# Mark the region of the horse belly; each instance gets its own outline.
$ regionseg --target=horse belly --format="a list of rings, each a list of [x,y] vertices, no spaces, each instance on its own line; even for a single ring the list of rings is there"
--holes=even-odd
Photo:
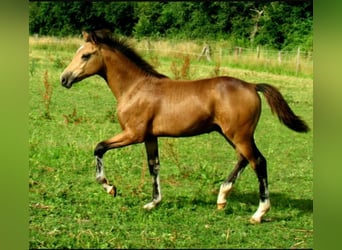
[[[156,136],[169,136],[173,137],[188,136],[198,135],[199,134],[209,132],[211,131],[213,126],[212,121],[212,116],[211,112],[203,107],[197,106],[189,106],[185,109],[175,110],[170,109],[161,113],[163,114],[156,115],[153,121],[152,126],[152,133]]]

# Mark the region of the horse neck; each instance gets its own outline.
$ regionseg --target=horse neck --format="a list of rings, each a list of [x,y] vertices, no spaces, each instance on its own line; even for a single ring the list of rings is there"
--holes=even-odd
[[[142,77],[146,77],[141,69],[119,52],[108,51],[103,52],[104,58],[105,70],[104,77],[108,85],[115,96],[118,101],[139,79],[140,81]]]

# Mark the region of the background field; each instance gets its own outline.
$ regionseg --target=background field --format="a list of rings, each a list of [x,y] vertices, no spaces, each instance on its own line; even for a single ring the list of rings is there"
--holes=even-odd
[[[29,248],[313,248],[313,159],[312,152],[313,129],[313,99],[312,60],[298,76],[288,65],[277,66],[277,61],[269,61],[270,70],[251,59],[239,64],[230,59],[208,62],[189,55],[190,62],[186,63],[186,45],[180,43],[176,45],[179,53],[141,50],[145,58],[156,66],[157,70],[172,77],[198,78],[216,75],[230,75],[254,82],[265,82],[273,84],[279,88],[295,112],[308,122],[312,130],[307,134],[297,134],[280,124],[264,101],[262,115],[255,135],[258,146],[268,160],[269,182],[272,208],[261,225],[251,225],[247,221],[258,206],[257,179],[249,167],[239,179],[224,211],[216,211],[216,198],[219,187],[236,162],[234,151],[219,135],[214,133],[191,138],[160,138],[161,177],[163,201],[157,209],[147,212],[141,208],[151,197],[151,187],[143,145],[136,145],[109,152],[105,155],[106,174],[118,186],[119,196],[114,199],[108,196],[96,182],[93,152],[96,143],[121,131],[114,115],[116,102],[103,80],[98,77],[87,79],[68,90],[60,86],[59,75],[71,59],[75,51],[82,42],[77,39],[44,39],[30,37],[29,60],[29,89],[30,93],[29,112]],[[146,41],[135,42],[137,48],[143,48]],[[166,44],[160,50],[172,50]],[[244,67],[249,63],[256,66]],[[152,43],[155,49],[159,43]]]

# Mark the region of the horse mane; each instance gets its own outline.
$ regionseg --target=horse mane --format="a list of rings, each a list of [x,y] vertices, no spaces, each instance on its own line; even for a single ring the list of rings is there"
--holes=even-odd
[[[87,41],[93,42],[96,44],[102,44],[106,45],[111,48],[120,51],[124,55],[131,61],[135,63],[140,69],[148,75],[153,76],[159,78],[167,78],[167,76],[161,74],[155,70],[153,66],[143,59],[131,46],[125,38],[121,38],[121,39],[114,37],[110,31],[103,29],[104,30],[88,31],[89,36]]]

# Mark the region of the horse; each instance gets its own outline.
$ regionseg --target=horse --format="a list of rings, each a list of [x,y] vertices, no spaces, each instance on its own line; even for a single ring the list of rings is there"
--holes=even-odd
[[[261,99],[258,92],[263,94],[272,112],[276,114],[281,122],[290,129],[297,132],[306,132],[310,130],[307,124],[293,112],[279,90],[272,85],[265,83],[250,83],[240,79],[228,76],[221,76],[212,78],[193,80],[174,80],[160,73],[136,52],[126,39],[118,39],[108,30],[82,31],[84,43],[77,51],[69,65],[65,68],[60,77],[61,85],[69,89],[76,83],[90,76],[99,75],[104,79],[117,100],[117,115],[122,131],[113,137],[98,143],[94,150],[96,169],[96,180],[105,190],[109,194],[115,197],[117,192],[115,185],[110,184],[104,172],[104,165],[103,156],[109,150],[144,142],[150,175],[152,176],[152,200],[143,207],[148,210],[153,209],[162,200],[159,174],[160,166],[158,151],[158,137],[185,137],[194,136],[215,131],[222,135],[235,150],[238,158],[236,165],[220,187],[217,199],[217,209],[224,209],[227,202],[227,197],[231,191],[234,183],[245,168],[249,164],[256,174],[259,185],[259,206],[250,219],[250,223],[260,223],[263,217],[269,210],[271,205],[269,196],[266,160],[257,147],[254,140],[254,134],[261,112]]]

